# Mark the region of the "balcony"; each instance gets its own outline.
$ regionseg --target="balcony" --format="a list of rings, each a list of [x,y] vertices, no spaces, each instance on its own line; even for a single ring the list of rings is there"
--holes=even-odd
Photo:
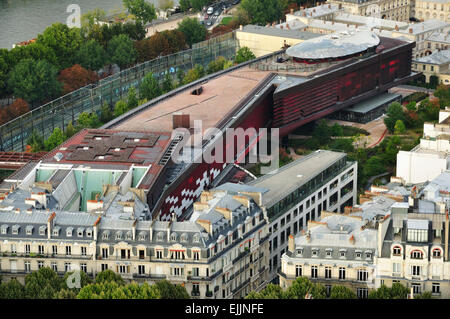
[[[191,296],[194,297],[199,297],[200,295],[200,291],[194,291],[194,289],[191,293]]]
[[[213,297],[213,292],[211,291],[207,291],[205,294],[205,296],[209,298]]]
[[[167,276],[164,274],[150,274],[147,276],[151,279],[155,279],[160,280],[166,279]]]

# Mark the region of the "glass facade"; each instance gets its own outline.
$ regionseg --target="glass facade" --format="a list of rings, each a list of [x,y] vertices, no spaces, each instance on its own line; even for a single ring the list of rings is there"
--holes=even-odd
[[[344,157],[339,160],[320,173],[292,192],[288,194],[282,199],[267,209],[268,216],[270,220],[273,220],[280,216],[316,191],[325,184],[334,178],[340,173],[353,164],[351,163],[347,163],[347,159],[345,155]]]

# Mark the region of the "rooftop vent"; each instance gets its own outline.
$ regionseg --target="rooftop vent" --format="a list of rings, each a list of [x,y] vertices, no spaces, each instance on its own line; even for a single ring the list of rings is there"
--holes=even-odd
[[[63,154],[60,152],[59,152],[54,155],[54,159],[59,162],[63,157]]]
[[[201,95],[203,91],[203,87],[201,86],[197,88],[192,91],[191,90],[191,95]]]

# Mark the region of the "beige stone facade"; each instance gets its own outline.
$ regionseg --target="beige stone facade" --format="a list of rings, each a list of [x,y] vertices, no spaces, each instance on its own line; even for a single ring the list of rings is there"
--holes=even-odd
[[[450,2],[446,0],[416,0],[414,9],[415,17],[421,20],[437,19],[446,22],[450,22]]]

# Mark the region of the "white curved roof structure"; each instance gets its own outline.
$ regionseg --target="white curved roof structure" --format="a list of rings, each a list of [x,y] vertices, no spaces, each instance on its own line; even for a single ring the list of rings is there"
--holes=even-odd
[[[380,40],[376,34],[370,31],[361,30],[359,31],[347,31],[337,32],[308,40],[291,47],[286,50],[286,54],[298,59],[320,59],[337,58],[356,54],[360,52],[363,52],[370,48],[378,46],[380,42]]]

